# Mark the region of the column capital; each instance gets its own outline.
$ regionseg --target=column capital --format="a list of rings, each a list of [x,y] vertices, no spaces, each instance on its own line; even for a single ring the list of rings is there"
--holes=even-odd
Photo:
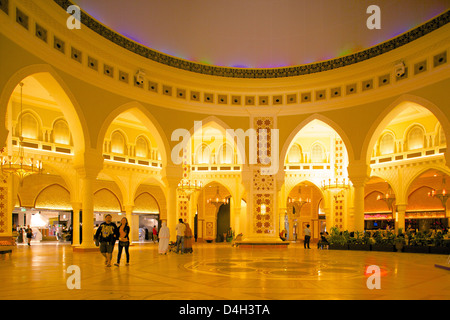
[[[161,174],[163,182],[165,183],[167,187],[177,187],[179,183],[183,176],[183,169],[181,165],[177,166],[173,165],[168,165],[162,168]]]
[[[354,187],[360,187],[364,186],[367,181],[369,180],[370,176],[371,169],[369,165],[363,161],[360,160],[354,161],[349,162],[348,169],[347,167],[349,179],[351,180]]]
[[[103,164],[104,160],[101,152],[100,152],[95,149],[90,149],[83,152],[76,153],[74,157],[74,168],[81,178],[91,179],[95,179],[103,168]]]

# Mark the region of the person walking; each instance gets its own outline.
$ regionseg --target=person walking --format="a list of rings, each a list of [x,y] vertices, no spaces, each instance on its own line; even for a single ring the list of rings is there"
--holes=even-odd
[[[193,235],[192,230],[187,222],[186,224],[185,222],[186,227],[185,231],[184,246],[184,253],[192,253],[193,251],[193,247],[192,249],[193,243]]]
[[[115,267],[120,265],[120,261],[123,249],[125,249],[126,259],[126,265],[129,265],[130,258],[129,251],[129,247],[130,243],[129,236],[130,228],[128,224],[128,221],[126,217],[121,218],[121,223],[118,229],[119,229],[119,239],[118,250],[117,263],[115,263]]]
[[[159,254],[167,254],[169,245],[170,233],[170,231],[168,227],[167,226],[166,222],[162,222],[162,226],[159,232],[159,243],[158,250]]]
[[[152,231],[153,237],[152,236],[153,242],[157,242],[158,240],[158,232],[156,226],[154,226]]]
[[[27,243],[29,247],[31,244],[32,235],[32,233],[33,235],[32,230],[28,224],[26,231],[26,233]]]
[[[115,223],[112,222],[112,217],[109,213],[105,217],[105,222],[102,223],[97,230],[96,235],[95,233],[95,238],[98,239],[101,254],[105,257],[105,266],[111,267],[112,254],[114,249],[115,242],[119,237],[119,232],[118,228]]]
[[[305,237],[304,240],[304,246],[305,250],[306,248],[310,249],[310,245],[309,247],[311,235],[311,230],[309,229],[310,225],[308,224],[307,224],[305,229],[304,230]]]
[[[181,254],[183,254],[184,248],[184,242],[186,226],[183,222],[183,221],[180,217],[179,222],[176,226],[177,237],[176,248],[176,253],[179,253],[180,251],[180,245],[181,247]]]

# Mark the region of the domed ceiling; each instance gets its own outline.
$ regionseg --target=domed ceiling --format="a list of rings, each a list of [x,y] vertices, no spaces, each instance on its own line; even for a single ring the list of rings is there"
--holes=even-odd
[[[217,66],[245,68],[270,68],[301,65],[335,58],[363,50],[386,41],[419,25],[450,9],[450,0],[369,0],[188,0],[94,0],[74,0],[87,14],[111,29],[151,49],[182,59]],[[372,5],[377,5],[380,10],[380,29],[368,29],[367,24],[374,12],[367,9]]]

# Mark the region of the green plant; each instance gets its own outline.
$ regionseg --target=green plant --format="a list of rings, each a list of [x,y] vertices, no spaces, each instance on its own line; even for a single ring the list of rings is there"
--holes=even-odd
[[[443,233],[439,230],[434,234],[434,237],[432,239],[432,244],[435,246],[443,246],[444,244],[444,237]]]
[[[346,245],[348,241],[348,240],[343,234],[339,229],[338,227],[333,227],[330,229],[330,233],[329,240],[330,245]]]
[[[410,244],[413,246],[426,246],[427,244],[427,239],[424,233],[423,233],[419,231],[412,237]]]
[[[399,235],[395,237],[394,242],[397,245],[405,245],[406,243],[405,236],[403,234],[399,234]]]

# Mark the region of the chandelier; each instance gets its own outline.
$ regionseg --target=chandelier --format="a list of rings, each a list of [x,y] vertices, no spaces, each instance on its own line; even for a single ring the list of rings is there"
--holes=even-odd
[[[196,180],[192,181],[188,179],[183,179],[179,182],[178,187],[178,189],[181,194],[183,194],[188,197],[193,193],[196,191],[201,190],[202,186],[202,182]]]
[[[343,189],[347,189],[350,188],[350,181],[349,179],[341,178],[335,178],[335,180],[330,179],[326,180],[322,180],[321,187],[323,190],[340,191]]]
[[[301,193],[301,185],[299,188],[299,194],[300,194],[299,198],[295,199],[290,197],[288,197],[288,203],[296,206],[299,208],[299,212],[303,206],[308,203],[311,203],[311,199],[307,198],[302,198]]]
[[[33,174],[42,173],[42,162],[38,160],[35,161],[33,158],[26,158],[24,155],[22,129],[22,110],[23,106],[22,99],[23,83],[20,83],[20,104],[21,108],[20,119],[20,130],[18,146],[19,148],[18,153],[6,155],[2,154],[0,159],[1,171],[3,175],[8,174],[14,174],[19,177],[20,185],[24,184],[23,183],[23,179],[28,176]]]
[[[228,198],[224,198],[220,195],[219,190],[219,186],[217,186],[217,190],[215,196],[211,198],[207,199],[207,203],[210,204],[215,205],[213,206],[219,207],[224,204],[228,204],[229,200]]]
[[[392,210],[392,205],[396,198],[395,199],[395,194],[393,194],[392,190],[390,185],[389,184],[387,192],[385,194],[377,196],[377,200],[381,200],[385,201],[389,209]]]
[[[446,208],[446,203],[449,197],[449,195],[447,192],[445,184],[446,184],[445,176],[443,176],[442,183],[442,187],[440,190],[432,189],[428,194],[428,196],[436,198],[438,198],[441,202],[445,210]]]

